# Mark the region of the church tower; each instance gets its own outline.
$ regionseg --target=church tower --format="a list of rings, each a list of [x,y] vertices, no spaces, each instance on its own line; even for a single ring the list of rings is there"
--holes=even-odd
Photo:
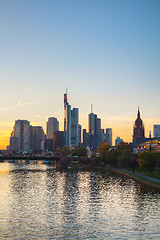
[[[140,119],[140,115],[139,106],[138,109],[137,119],[136,119],[133,131],[133,143],[139,144],[144,142],[145,140],[145,132],[143,122],[141,118]]]

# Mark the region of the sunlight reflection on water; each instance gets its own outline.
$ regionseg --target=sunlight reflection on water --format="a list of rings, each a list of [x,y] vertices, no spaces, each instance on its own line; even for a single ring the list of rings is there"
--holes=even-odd
[[[0,174],[0,239],[9,239],[88,239],[92,238],[99,239],[159,239],[160,221],[160,194],[150,189],[145,188],[131,180],[120,177],[111,173],[106,174],[101,172],[76,170],[72,169],[66,172],[58,172],[52,167],[46,165],[14,164],[2,163],[0,168],[8,168],[7,174]]]

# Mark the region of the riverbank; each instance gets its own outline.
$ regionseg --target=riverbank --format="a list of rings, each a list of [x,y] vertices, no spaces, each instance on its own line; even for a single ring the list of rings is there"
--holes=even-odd
[[[159,179],[155,179],[141,174],[135,172],[134,174],[132,171],[124,170],[126,169],[122,169],[106,168],[120,175],[122,175],[128,178],[135,180],[137,182],[141,183],[150,187],[156,190],[160,191],[160,181]]]

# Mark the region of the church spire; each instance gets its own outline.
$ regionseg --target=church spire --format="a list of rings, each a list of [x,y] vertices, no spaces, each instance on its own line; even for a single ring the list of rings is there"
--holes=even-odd
[[[140,114],[139,107],[138,108],[138,112],[137,117],[140,118]]]
[[[137,119],[136,119],[133,131],[133,142],[139,144],[145,141],[145,134],[143,122],[141,118],[140,117],[140,111],[138,106],[138,108]]]

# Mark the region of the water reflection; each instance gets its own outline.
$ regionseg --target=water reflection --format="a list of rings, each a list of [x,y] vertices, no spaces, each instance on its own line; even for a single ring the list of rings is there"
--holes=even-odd
[[[80,171],[71,169],[66,172],[56,172],[54,168],[46,165],[16,164],[12,164],[4,163],[3,167],[10,169],[6,174],[0,174],[0,238],[17,239],[87,239],[91,238],[100,239],[141,239],[150,238],[159,239],[160,215],[160,196],[157,192],[143,187],[132,180],[123,178],[108,172],[84,171]]]

